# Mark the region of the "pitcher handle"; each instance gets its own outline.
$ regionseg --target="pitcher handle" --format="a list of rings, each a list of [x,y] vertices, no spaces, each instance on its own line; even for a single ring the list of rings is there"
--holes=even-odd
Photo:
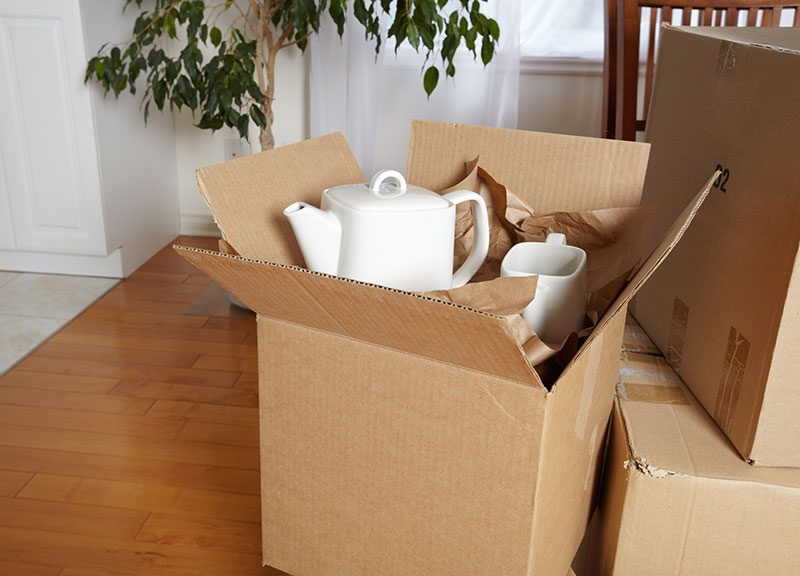
[[[462,287],[474,276],[485,260],[488,253],[489,243],[489,225],[487,208],[483,199],[477,193],[467,190],[456,190],[443,196],[455,205],[468,200],[471,204],[471,209],[474,226],[474,236],[472,250],[463,264],[455,273],[452,280],[452,288]]]

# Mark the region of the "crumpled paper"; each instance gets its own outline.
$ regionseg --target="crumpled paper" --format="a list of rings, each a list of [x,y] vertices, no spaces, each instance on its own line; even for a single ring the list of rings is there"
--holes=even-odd
[[[485,200],[489,217],[490,243],[487,259],[467,286],[450,290],[430,292],[426,295],[505,317],[509,320],[517,341],[544,380],[554,381],[578,349],[580,338],[588,335],[641,265],[650,237],[655,211],[655,206],[614,208],[575,212],[559,212],[539,214],[490,175],[477,158],[465,164],[466,178],[441,193],[459,189],[473,190]],[[500,278],[500,265],[507,251],[517,242],[544,241],[550,232],[564,233],[569,245],[580,247],[587,253],[587,311],[584,329],[555,346],[549,345],[538,338],[521,316],[521,312],[533,298],[536,285],[529,278]],[[473,222],[468,202],[457,206],[454,266],[459,267],[467,257],[473,242]]]

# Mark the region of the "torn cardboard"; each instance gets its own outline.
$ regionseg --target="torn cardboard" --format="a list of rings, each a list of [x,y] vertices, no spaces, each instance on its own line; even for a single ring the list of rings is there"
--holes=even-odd
[[[657,574],[667,576],[711,575],[794,574],[800,570],[800,553],[796,545],[800,522],[800,469],[753,467],[743,461],[729,441],[662,356],[624,351],[619,366],[619,379],[601,497],[585,543],[589,553],[584,565],[575,571],[583,576]]]
[[[653,147],[644,193],[644,203],[658,203],[656,232],[665,230],[689,199],[688,188],[704,180],[715,167],[721,171],[708,200],[708,206],[669,261],[657,272],[636,300],[633,313],[666,357],[744,457],[757,465],[800,467],[800,397],[797,386],[800,357],[796,350],[800,339],[800,196],[797,192],[800,185],[800,115],[796,101],[800,88],[800,40],[796,28],[663,28],[658,66],[646,137]]]
[[[506,318],[436,299],[312,272],[299,267],[286,247],[288,229],[246,217],[238,238],[259,234],[258,247],[250,239],[239,246],[227,232],[226,236],[241,257],[181,247],[177,250],[258,313],[260,439],[263,549],[265,563],[290,573],[311,575],[438,574],[565,574],[585,530],[596,485],[598,462],[616,380],[616,368],[628,300],[679,239],[687,222],[679,222],[605,314],[548,393],[529,364]],[[413,182],[437,190],[443,175],[453,184],[462,176],[464,163],[478,156],[488,172],[522,185],[518,193],[526,202],[550,198],[553,210],[583,210],[636,205],[646,165],[646,145],[416,121],[412,129],[409,170]],[[290,179],[264,180],[264,170],[251,168],[262,161],[286,175],[291,171],[277,166],[270,151],[241,164],[230,163],[200,170],[201,189],[210,197],[233,198],[216,217],[228,232],[237,228],[241,214],[279,214],[292,193]],[[329,166],[350,153],[340,137],[325,137],[293,146],[291,166]],[[261,190],[257,195],[237,194],[233,186]]]

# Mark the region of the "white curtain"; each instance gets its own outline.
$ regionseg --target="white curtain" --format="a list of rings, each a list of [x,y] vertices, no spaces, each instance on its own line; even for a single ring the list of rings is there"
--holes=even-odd
[[[609,0],[528,0],[523,11],[521,27],[522,33],[521,51],[523,56],[553,58],[558,57],[565,57],[595,60],[602,60],[604,49],[604,4]]]
[[[445,78],[441,64],[437,62],[440,72],[439,84],[429,100],[424,92],[422,80],[424,58],[406,45],[402,45],[395,56],[393,40],[383,44],[379,56],[375,57],[374,44],[364,41],[363,27],[351,16],[341,41],[331,20],[322,22],[319,34],[311,37],[310,104],[310,129],[311,137],[342,130],[367,178],[383,167],[405,171],[411,119],[423,119],[512,128],[516,128],[519,78],[521,0],[488,0],[487,10],[499,23],[501,34],[493,61],[486,67],[462,47],[455,60],[456,74],[454,79]]]

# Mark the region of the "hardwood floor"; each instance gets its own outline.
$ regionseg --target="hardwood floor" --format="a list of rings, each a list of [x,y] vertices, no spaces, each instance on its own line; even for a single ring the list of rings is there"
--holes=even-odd
[[[0,379],[0,574],[48,576],[231,575],[277,575],[283,573],[261,566],[256,345],[254,318],[229,318],[186,315],[182,312],[208,286],[207,278],[167,247],[112,290]],[[215,248],[215,239],[181,237],[178,242],[200,247]]]

